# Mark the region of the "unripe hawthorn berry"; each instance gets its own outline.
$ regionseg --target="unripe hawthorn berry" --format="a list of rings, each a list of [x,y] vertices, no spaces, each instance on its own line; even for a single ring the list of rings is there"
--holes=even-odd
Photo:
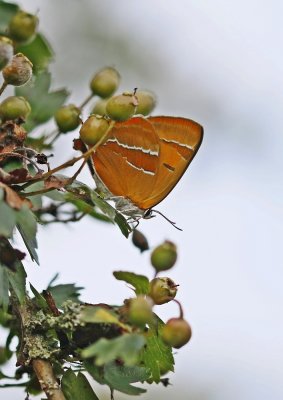
[[[39,21],[37,16],[33,15],[21,10],[20,10],[11,18],[8,29],[10,35],[12,39],[16,41],[21,43],[29,41],[33,38],[36,32],[36,29]]]
[[[169,241],[165,241],[164,243],[158,246],[152,251],[151,256],[151,261],[152,265],[155,269],[157,272],[166,270],[171,269],[174,265],[177,259],[177,252],[175,244]]]
[[[130,299],[128,305],[128,318],[130,322],[134,325],[141,327],[142,327],[146,324],[152,322],[153,318],[152,307],[152,300],[141,295],[140,295],[135,298]]]
[[[56,112],[54,116],[57,125],[60,131],[60,132],[64,133],[72,131],[77,128],[80,124],[81,123],[80,114],[80,109],[71,103],[70,105],[66,105],[59,108]]]
[[[4,123],[4,121],[13,120],[20,118],[26,119],[29,114],[31,111],[31,107],[29,103],[24,97],[16,96],[10,96],[5,99],[0,105],[0,118]]]
[[[135,246],[142,252],[148,250],[149,248],[148,242],[146,238],[139,230],[135,229],[134,229],[132,237],[132,241],[134,245]]]
[[[110,121],[103,117],[98,115],[91,115],[83,124],[80,130],[80,139],[86,144],[90,146],[92,146],[96,144],[105,134],[109,128],[110,122]]]
[[[120,95],[115,96],[109,99],[106,105],[106,110],[107,114],[112,120],[119,121],[124,121],[129,119],[135,114],[136,108],[138,104],[136,96],[132,93],[127,92]]]
[[[176,295],[177,291],[177,287],[178,287],[173,280],[167,277],[157,277],[159,278],[155,278],[150,282],[149,289],[149,295],[152,299],[155,304],[158,305],[164,304],[174,299]]]
[[[13,42],[8,38],[4,36],[0,36],[0,70],[2,70],[11,60],[13,56]]]
[[[115,68],[111,67],[106,67],[101,70],[95,74],[90,83],[90,87],[93,94],[98,96],[102,98],[107,98],[113,95],[113,94],[117,89],[120,82],[120,74]]]
[[[161,331],[161,337],[164,342],[174,348],[178,349],[185,345],[190,339],[192,335],[192,331],[190,326],[187,321],[182,318],[170,318],[167,322],[163,327]]]
[[[104,116],[106,115],[106,105],[108,101],[108,99],[99,99],[95,104],[91,112],[91,114],[94,114]]]
[[[10,84],[14,86],[21,86],[27,83],[31,79],[32,75],[32,69],[33,65],[29,59],[21,53],[17,53],[17,54],[13,56],[12,60],[8,63],[2,71],[3,78],[6,84]]]
[[[156,98],[152,92],[148,91],[136,91],[136,96],[138,100],[138,105],[136,110],[136,114],[141,114],[145,116],[149,115],[153,110],[155,108],[156,102]]]

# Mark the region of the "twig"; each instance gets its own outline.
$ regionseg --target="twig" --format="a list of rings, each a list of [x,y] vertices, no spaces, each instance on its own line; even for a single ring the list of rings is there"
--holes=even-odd
[[[79,107],[80,110],[82,110],[89,102],[94,96],[94,95],[92,92],[82,103]]]
[[[8,85],[5,81],[4,81],[0,89],[0,97]]]
[[[54,374],[52,366],[50,362],[46,360],[38,359],[34,359],[32,362],[33,369],[37,377],[39,382],[42,389],[46,395],[48,400],[66,400],[64,395]]]

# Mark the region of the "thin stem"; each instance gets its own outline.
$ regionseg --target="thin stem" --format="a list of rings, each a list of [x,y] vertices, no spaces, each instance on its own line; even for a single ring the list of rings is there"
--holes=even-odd
[[[174,299],[173,300],[174,302],[178,304],[179,308],[180,314],[179,318],[182,319],[183,319],[184,315],[183,309],[181,304],[178,300]]]
[[[109,125],[109,127],[104,136],[93,146],[89,148],[86,152],[81,155],[70,160],[53,169],[50,170],[43,174],[40,178],[36,177],[31,178],[27,183],[21,186],[22,190],[26,188],[36,182],[38,182],[44,180],[48,178],[55,173],[70,166],[72,166],[77,162],[82,159],[83,159],[87,160],[91,155],[100,145],[104,140],[105,137],[108,133],[113,127],[115,123],[115,121],[111,121]]]
[[[94,96],[94,95],[92,92],[81,104],[79,107],[80,111],[81,110],[89,103]]]
[[[46,360],[38,359],[34,359],[32,362],[33,369],[37,377],[39,382],[42,389],[46,395],[48,400],[66,400],[64,395],[54,374],[52,366],[50,362]]]
[[[0,157],[16,157],[24,159],[28,161],[37,169],[38,173],[42,173],[43,171],[39,168],[35,162],[28,157],[24,155],[19,153],[9,152],[5,152],[0,154]]]
[[[59,132],[58,130],[55,135],[52,139],[48,144],[49,145],[53,145],[56,140],[58,139],[61,134],[60,130]]]
[[[0,97],[8,85],[5,81],[4,81],[0,89]]]

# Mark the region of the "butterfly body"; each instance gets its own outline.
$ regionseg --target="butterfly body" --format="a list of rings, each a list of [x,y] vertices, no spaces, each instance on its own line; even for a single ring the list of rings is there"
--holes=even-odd
[[[203,135],[203,129],[199,124],[189,119],[181,118],[159,116],[161,117],[135,117],[125,122],[117,122],[106,136],[103,143],[98,147],[92,158],[95,172],[95,180],[98,188],[106,197],[115,201],[116,208],[122,213],[134,219],[149,218],[149,210],[165,198],[175,186],[191,162],[200,146]]]

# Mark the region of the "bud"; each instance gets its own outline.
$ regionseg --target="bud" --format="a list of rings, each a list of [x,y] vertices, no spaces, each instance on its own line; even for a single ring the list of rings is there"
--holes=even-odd
[[[135,325],[140,327],[144,327],[145,324],[152,322],[153,318],[152,307],[152,300],[141,295],[140,295],[135,298],[129,300],[128,309],[128,318],[131,323]]]
[[[160,278],[155,278],[150,282],[149,289],[149,295],[152,299],[155,304],[158,305],[164,304],[174,299],[177,293],[177,287],[178,287],[173,280],[167,277],[158,277]]]
[[[24,97],[15,96],[11,96],[7,98],[0,104],[0,119],[3,121],[14,120],[21,117],[21,118],[26,119],[28,115],[29,115],[31,111],[31,107],[29,103]]]
[[[145,116],[149,115],[152,112],[156,105],[156,98],[154,94],[148,91],[136,91],[136,96],[138,100],[138,105],[136,110],[136,114],[141,114]]]
[[[21,53],[17,53],[19,54],[14,55],[10,63],[6,65],[6,66],[2,71],[3,77],[6,84],[10,84],[16,86],[21,86],[25,84],[29,81],[32,76],[32,68],[33,66],[29,59]]]
[[[173,347],[178,349],[185,345],[190,339],[192,335],[192,331],[190,326],[187,321],[182,318],[170,318],[167,322],[163,327],[161,333],[161,337],[164,342],[169,345]]]
[[[28,13],[21,10],[19,10],[12,18],[10,21],[8,29],[9,29],[9,33],[12,38],[13,39],[18,42],[25,42],[29,41],[34,37],[38,23],[38,17],[34,15]]]
[[[70,105],[66,105],[59,108],[56,112],[54,116],[57,125],[60,131],[60,132],[64,133],[72,131],[77,128],[80,124],[81,123],[80,114],[80,109],[71,103]]]
[[[177,253],[175,244],[169,241],[165,241],[164,243],[156,247],[153,251],[151,255],[151,261],[152,265],[155,269],[157,272],[166,270],[171,269],[174,265],[176,261],[177,257]]]
[[[97,73],[95,75],[92,79],[90,83],[90,87],[93,94],[101,97],[102,98],[107,98],[113,95],[113,94],[117,89],[120,82],[120,75],[118,71],[114,68],[110,67],[106,67],[101,70]]]
[[[13,42],[8,38],[4,36],[0,36],[0,70],[1,70],[9,63],[13,56]]]
[[[121,95],[115,96],[109,99],[106,106],[106,110],[107,114],[112,120],[119,121],[124,121],[131,118],[135,114],[136,108],[138,104],[136,96],[132,93],[127,92]]]
[[[110,121],[98,115],[91,115],[83,124],[80,130],[80,139],[86,144],[92,146],[96,144],[105,134],[109,128],[110,122]]]
[[[91,114],[94,114],[104,116],[106,115],[106,105],[108,101],[108,99],[99,99],[95,104],[91,112]]]
[[[148,242],[146,238],[139,230],[135,229],[134,230],[132,236],[132,241],[134,245],[135,246],[142,252],[149,249],[149,247]]]

